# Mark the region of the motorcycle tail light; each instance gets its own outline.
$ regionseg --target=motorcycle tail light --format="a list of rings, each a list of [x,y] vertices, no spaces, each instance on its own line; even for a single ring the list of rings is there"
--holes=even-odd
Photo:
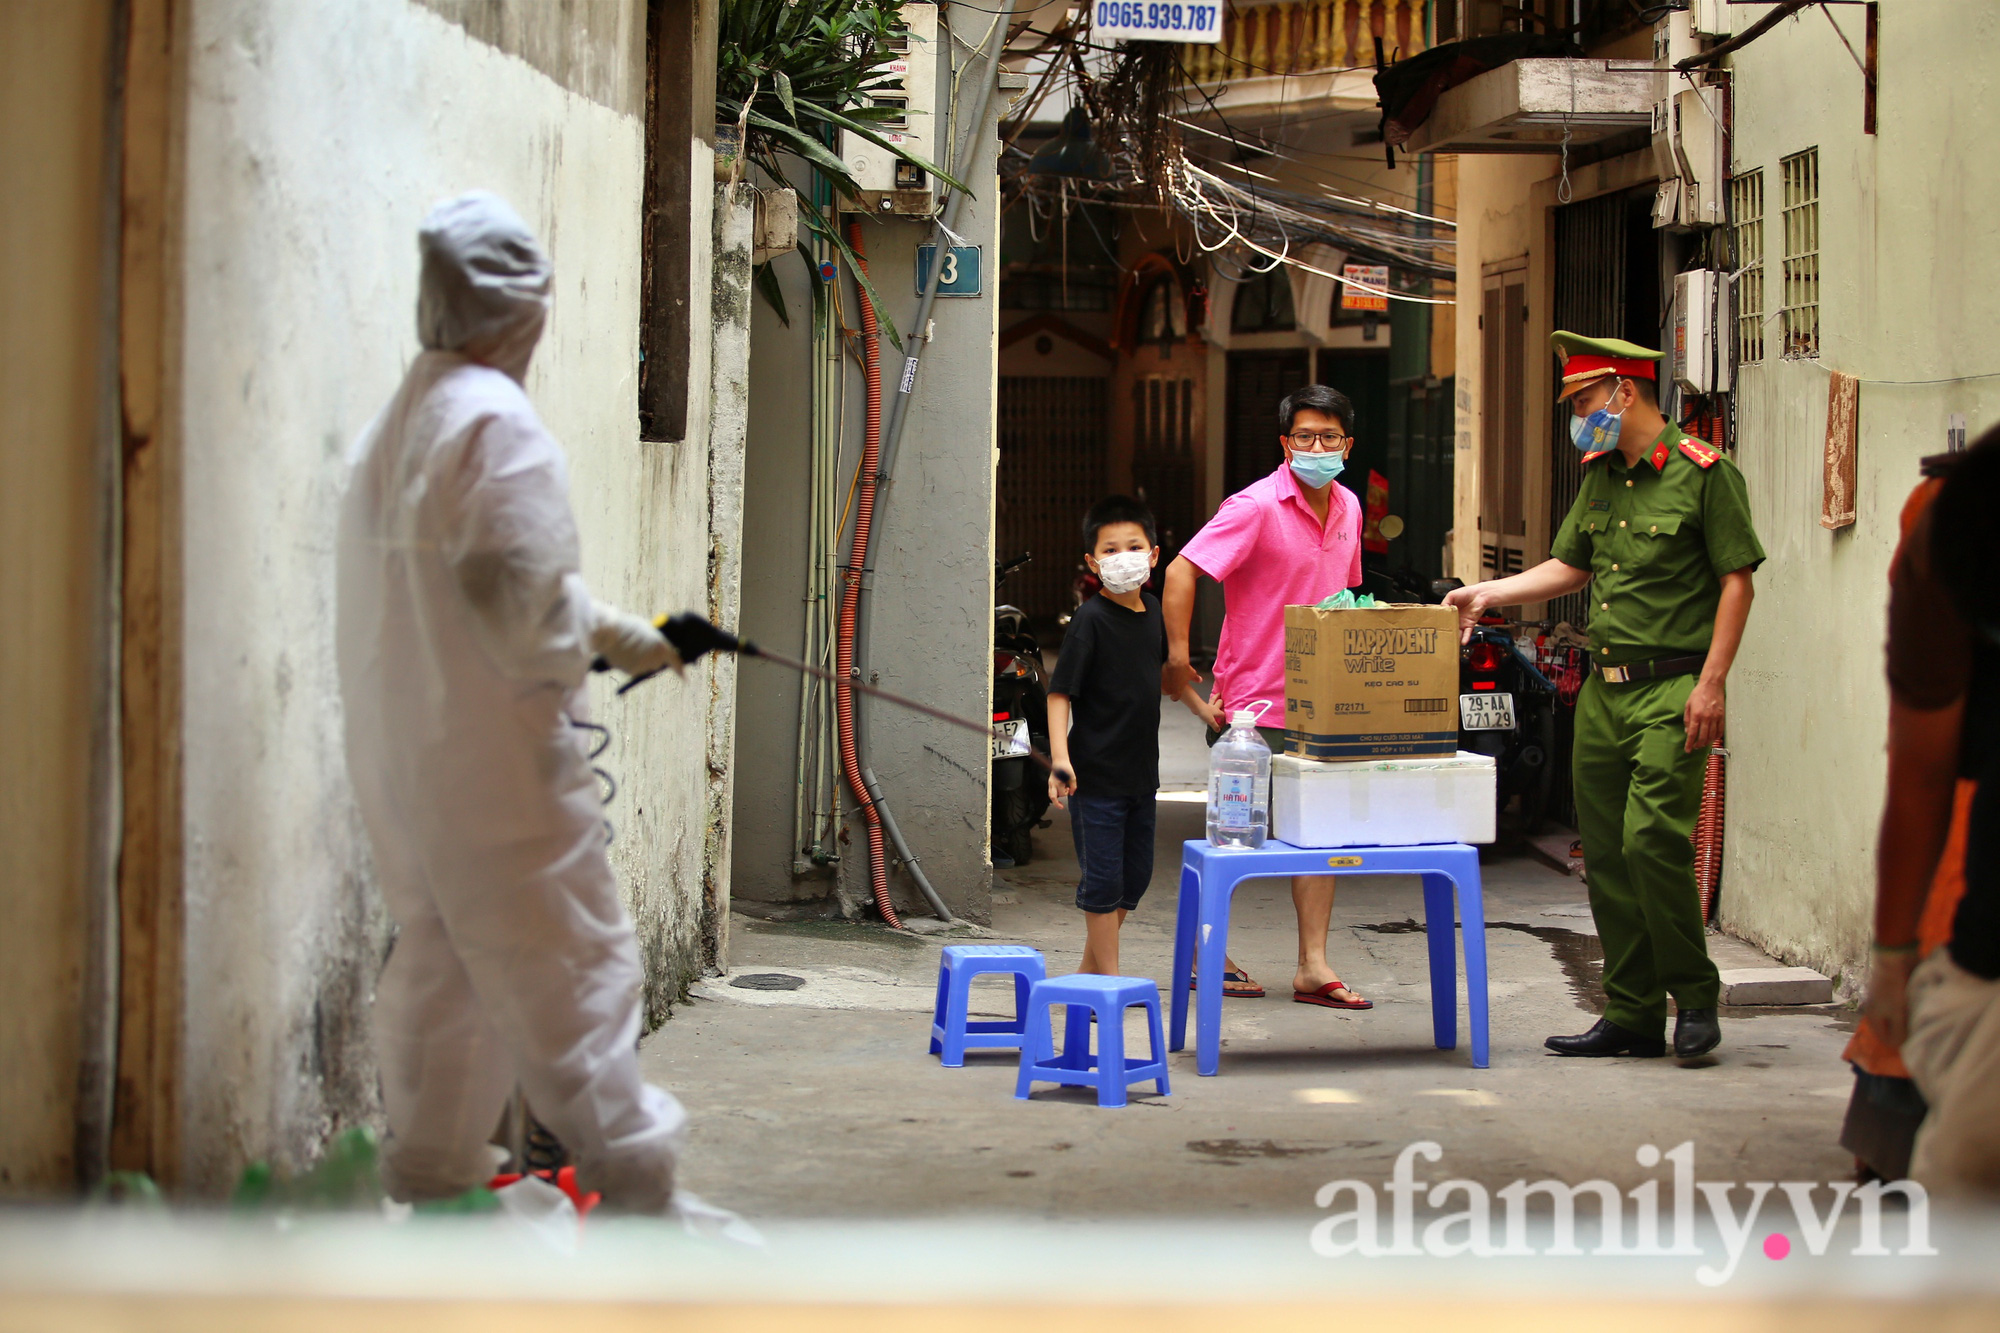
[[[1493,681],[1474,681],[1472,687],[1476,691],[1492,691],[1496,689],[1498,685]]]
[[[1468,650],[1467,664],[1477,671],[1492,671],[1500,665],[1502,656],[1498,647],[1488,642],[1481,641],[1473,644]]]
[[[1014,657],[1012,653],[996,650],[993,655],[994,659],[994,667],[997,672],[1003,674],[1008,673],[1014,666]]]
[[[998,711],[994,711],[992,715],[992,721],[997,723],[1010,720],[1012,715],[1009,711],[1002,710]]]

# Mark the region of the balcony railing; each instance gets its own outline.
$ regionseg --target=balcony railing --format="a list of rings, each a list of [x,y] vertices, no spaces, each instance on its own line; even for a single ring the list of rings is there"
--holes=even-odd
[[[1281,3],[1233,6],[1224,14],[1221,43],[1185,46],[1184,67],[1201,84],[1370,66],[1375,65],[1374,38],[1379,31],[1390,58],[1405,57],[1425,49],[1425,0],[1287,0]]]

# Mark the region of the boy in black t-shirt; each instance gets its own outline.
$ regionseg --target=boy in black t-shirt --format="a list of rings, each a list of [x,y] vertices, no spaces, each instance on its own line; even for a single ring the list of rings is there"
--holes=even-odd
[[[1054,769],[1074,776],[1050,776],[1050,799],[1068,810],[1082,877],[1076,899],[1086,921],[1086,942],[1080,972],[1114,975],[1118,972],[1118,932],[1127,913],[1137,906],[1152,877],[1162,672],[1167,656],[1161,603],[1143,589],[1159,557],[1153,517],[1143,503],[1115,495],[1096,504],[1085,518],[1086,563],[1102,585],[1072,616],[1052,679],[1048,701],[1049,733]],[[1179,699],[1211,724],[1210,707],[1190,682]]]

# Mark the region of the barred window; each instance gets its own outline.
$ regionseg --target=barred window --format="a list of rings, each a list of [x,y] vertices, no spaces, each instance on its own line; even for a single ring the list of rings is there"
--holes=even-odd
[[[1816,147],[1781,160],[1783,252],[1783,355],[1788,358],[1815,358],[1819,352],[1820,257],[1819,252],[1819,169]]]
[[[1764,183],[1761,169],[1736,176],[1731,182],[1731,200],[1737,267],[1735,286],[1737,358],[1742,365],[1764,359]]]

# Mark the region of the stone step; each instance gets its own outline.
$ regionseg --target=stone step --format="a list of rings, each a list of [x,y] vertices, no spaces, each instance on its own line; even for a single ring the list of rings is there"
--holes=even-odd
[[[1725,969],[1720,971],[1722,1004],[1736,1006],[1777,1006],[1830,1004],[1833,998],[1831,980],[1814,970],[1804,967],[1773,966],[1769,967]]]

